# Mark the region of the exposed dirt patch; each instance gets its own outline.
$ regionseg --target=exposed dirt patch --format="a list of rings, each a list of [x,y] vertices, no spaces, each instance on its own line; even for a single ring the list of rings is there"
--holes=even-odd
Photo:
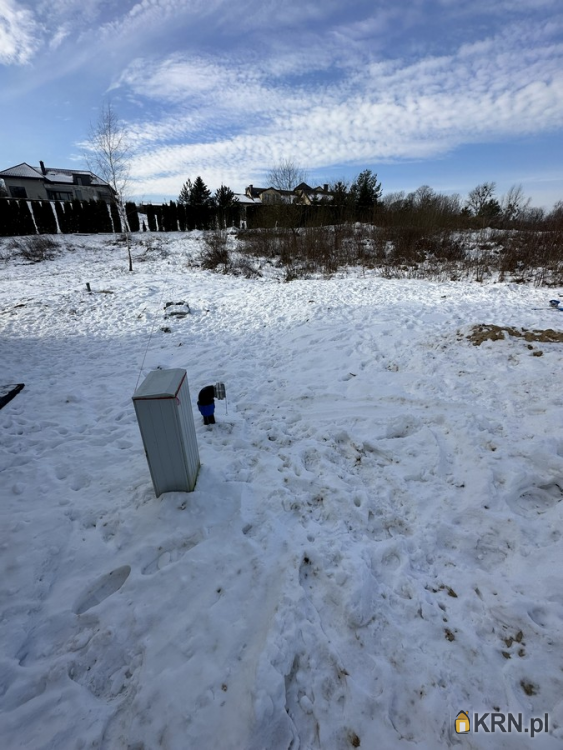
[[[480,324],[473,327],[471,332],[467,337],[476,347],[485,341],[493,341],[504,340],[509,336],[517,338],[521,338],[528,342],[557,343],[563,343],[563,332],[551,329],[539,330],[534,330],[520,329],[512,327],[503,327],[490,324]]]
[[[539,691],[538,687],[532,683],[524,679],[520,680],[520,684],[526,695],[531,696],[536,695]]]

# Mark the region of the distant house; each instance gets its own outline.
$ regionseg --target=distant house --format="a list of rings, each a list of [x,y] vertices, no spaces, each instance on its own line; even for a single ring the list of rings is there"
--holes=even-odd
[[[46,168],[42,160],[39,167],[33,167],[25,163],[0,171],[0,197],[47,200],[70,201],[74,199],[85,200],[103,200],[107,203],[116,202],[116,193],[109,184],[90,171],[53,168]]]
[[[324,184],[323,186],[311,187],[305,183],[301,183],[293,191],[299,198],[299,202],[306,205],[329,202],[333,199],[333,194],[329,189],[329,184]]]
[[[263,188],[259,188],[249,185],[244,192],[247,197],[263,204],[297,204],[312,205],[321,202],[327,202],[333,199],[333,195],[329,190],[328,183],[322,186],[312,187],[303,182],[292,190],[283,190],[273,187]]]
[[[235,192],[234,197],[239,205],[243,206],[254,205],[259,205],[262,203],[258,197],[252,197],[248,195],[248,193],[241,194]]]
[[[268,188],[258,188],[250,184],[245,190],[245,196],[257,202],[261,203],[261,194]]]
[[[252,197],[245,192],[244,194],[235,194],[234,197],[237,203],[240,208],[240,214],[241,226],[245,229],[248,216],[247,213],[247,208],[252,206],[261,205],[261,200],[257,197]]]

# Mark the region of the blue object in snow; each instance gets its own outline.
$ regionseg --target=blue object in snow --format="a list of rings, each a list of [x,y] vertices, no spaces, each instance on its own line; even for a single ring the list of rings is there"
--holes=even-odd
[[[197,405],[200,412],[203,417],[204,425],[214,424],[215,422],[214,414],[215,408],[214,396],[215,396],[214,386],[210,385],[205,387],[199,392]]]
[[[205,404],[207,405],[198,404],[198,408],[202,416],[207,417],[213,415],[215,410],[215,404]]]

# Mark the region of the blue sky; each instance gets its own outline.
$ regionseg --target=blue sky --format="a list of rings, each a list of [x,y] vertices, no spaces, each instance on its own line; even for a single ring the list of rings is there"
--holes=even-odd
[[[549,208],[563,197],[563,1],[555,0],[226,0],[0,0],[0,104],[2,108],[0,168],[43,160],[47,166],[85,168],[82,145],[104,102],[109,101],[129,130],[133,143],[131,196],[155,200],[176,198],[185,180],[200,175],[212,189],[224,183],[240,193],[249,183],[264,186],[269,168],[287,158],[307,171],[312,184],[352,178],[366,167],[378,173],[384,192],[411,191],[426,183],[439,192],[465,194],[478,183],[495,180],[499,197],[513,184],[521,184],[534,205]]]

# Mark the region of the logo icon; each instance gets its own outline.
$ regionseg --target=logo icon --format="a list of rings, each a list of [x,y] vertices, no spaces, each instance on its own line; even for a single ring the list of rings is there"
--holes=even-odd
[[[470,725],[469,712],[464,711],[460,711],[457,716],[455,722],[455,727],[456,733],[461,734],[470,733]]]

